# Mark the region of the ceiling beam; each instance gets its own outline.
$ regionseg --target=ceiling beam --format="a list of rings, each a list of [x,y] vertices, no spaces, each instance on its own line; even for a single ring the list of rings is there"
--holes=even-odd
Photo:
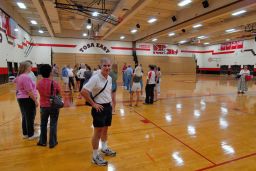
[[[46,13],[42,5],[39,0],[32,0],[32,1],[40,16],[40,17],[42,20],[48,31],[52,38],[53,36],[54,38],[54,34],[49,21],[47,17]]]
[[[142,9],[153,0],[139,0],[130,10],[130,12],[129,12],[124,16],[122,21],[116,26],[110,30],[104,35],[102,39],[105,39],[110,35],[124,24],[132,17],[137,14],[138,11]]]
[[[197,31],[199,32],[193,33],[185,33],[176,37],[172,38],[172,41],[175,42],[179,42],[180,40],[189,39],[204,35],[205,36],[213,34],[217,32],[219,32],[223,31],[223,35],[225,33],[224,31],[228,29],[235,28],[242,25],[246,25],[246,24],[255,22],[256,14],[256,13],[252,13],[252,14],[247,15],[243,17],[234,19],[230,21],[225,22],[220,24],[216,24],[215,26],[212,26],[208,29],[204,29]],[[230,34],[232,34],[231,32]]]
[[[48,16],[50,20],[52,27],[54,31],[54,33],[61,33],[61,28],[60,21],[58,13],[57,8],[55,8],[55,5],[53,0],[44,0],[43,2]]]
[[[255,4],[255,0],[245,0],[231,1],[229,0],[225,1],[219,0],[215,0],[213,4],[206,10],[200,6],[200,8],[198,8],[198,4],[196,4],[195,8],[189,8],[185,9],[180,12],[179,11],[180,16],[177,16],[178,20],[177,23],[170,22],[170,18],[152,27],[147,31],[142,33],[138,33],[135,38],[137,38],[135,40],[139,42],[144,42],[149,40],[155,37],[166,36],[170,32],[172,32],[176,30],[180,30],[184,28],[192,25],[198,22],[202,22],[211,20],[220,16],[228,12],[244,7],[250,6],[254,4]]]
[[[116,18],[120,18],[119,19],[123,18],[126,13],[140,0],[128,0],[130,1],[124,0],[120,0],[120,1],[116,6],[111,15],[116,16]],[[114,27],[115,26],[107,22],[104,22],[101,26],[99,30],[99,35],[103,36],[104,35],[108,32],[106,31],[108,31]]]

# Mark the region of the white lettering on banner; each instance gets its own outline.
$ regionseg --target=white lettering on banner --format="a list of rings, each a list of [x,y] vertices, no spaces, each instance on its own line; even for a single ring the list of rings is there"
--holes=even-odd
[[[150,45],[144,44],[140,45],[139,44],[139,48],[141,48],[150,49]]]
[[[83,47],[79,49],[80,52],[84,52],[88,49],[92,47],[96,47],[102,49],[104,51],[106,52],[104,53],[110,53],[110,51],[107,47],[100,43],[89,43],[83,46]]]

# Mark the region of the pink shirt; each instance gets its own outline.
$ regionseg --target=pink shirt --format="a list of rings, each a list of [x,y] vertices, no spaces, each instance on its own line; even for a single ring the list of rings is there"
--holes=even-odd
[[[25,73],[17,77],[14,81],[15,84],[16,82],[16,88],[17,92],[16,95],[18,99],[23,98],[29,98],[28,92],[31,91],[32,91],[35,97],[37,97],[36,85],[35,84],[32,80],[28,75],[29,74]]]
[[[52,80],[48,78],[44,78],[40,80],[37,85],[37,88],[39,92],[40,96],[40,107],[51,107],[50,101],[51,91],[51,84]],[[53,94],[56,95],[56,93],[60,93],[60,87],[58,83],[54,81],[53,80],[53,85],[54,89]]]

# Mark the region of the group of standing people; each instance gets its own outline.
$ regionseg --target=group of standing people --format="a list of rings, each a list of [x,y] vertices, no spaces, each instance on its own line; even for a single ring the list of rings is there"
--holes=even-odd
[[[14,83],[16,83],[16,95],[22,116],[22,128],[23,138],[31,140],[38,138],[40,136],[39,140],[37,145],[42,146],[47,146],[47,128],[48,118],[50,118],[50,128],[49,147],[51,148],[55,147],[58,143],[57,138],[57,125],[59,110],[60,109],[52,108],[50,100],[50,96],[53,94],[55,95],[61,92],[59,84],[56,81],[52,80],[52,68],[50,65],[46,64],[41,65],[40,72],[43,78],[36,84],[35,76],[32,71],[32,61],[25,61],[20,64],[18,73]],[[39,92],[40,98],[40,115],[41,113],[40,122],[40,130],[41,134],[36,133],[34,128],[34,124],[36,113],[36,109],[39,105],[38,99],[38,95],[37,91]]]
[[[128,105],[132,106],[133,100],[133,94],[136,94],[136,99],[135,106],[138,106],[138,104],[140,97],[143,93],[143,71],[142,66],[141,64],[135,67],[134,71],[131,66],[124,63],[124,65],[122,69],[123,77],[123,84],[124,88],[128,90],[130,93],[130,104]],[[158,94],[160,94],[160,92],[161,72],[160,68],[155,65],[149,65],[149,71],[147,74],[145,92],[146,92],[145,103],[143,104],[153,104],[153,102],[158,100]]]
[[[61,90],[60,86],[54,77],[58,77],[58,69],[55,64],[52,68],[50,65],[46,64],[41,65],[40,70],[42,78],[37,84],[31,70],[32,66],[32,62],[25,61],[20,64],[18,75],[14,81],[16,84],[17,96],[17,100],[19,104],[22,116],[22,127],[23,137],[27,139],[35,139],[40,135],[35,133],[34,127],[34,123],[36,112],[36,107],[40,106],[40,128],[41,132],[39,140],[37,143],[38,146],[47,146],[47,126],[48,120],[50,117],[50,127],[49,148],[53,148],[58,144],[57,137],[57,126],[59,114],[59,109],[53,108],[51,104],[50,97],[53,95],[60,94]],[[93,120],[94,131],[92,139],[92,145],[93,149],[92,158],[92,162],[98,165],[106,165],[109,163],[103,158],[102,153],[108,156],[116,156],[116,152],[109,147],[107,142],[108,136],[108,129],[112,122],[112,114],[115,109],[116,102],[117,78],[118,69],[117,64],[111,64],[111,60],[107,58],[103,58],[101,61],[100,69],[93,74],[89,66],[82,64],[76,74],[80,82],[80,93],[92,107],[91,112]],[[132,107],[133,99],[134,92],[137,96],[135,104],[137,107],[142,89],[142,81],[143,73],[142,68],[139,64],[134,70],[128,66],[127,75],[132,77],[129,78],[130,104]],[[147,75],[146,94],[146,98],[145,103],[152,104],[154,100],[154,87],[160,80],[161,72],[154,65],[149,65],[150,70]],[[71,77],[75,77],[70,72],[74,73],[72,69],[68,66],[66,71],[62,69],[62,77],[68,77],[68,81],[74,89]],[[98,151],[100,140],[102,144],[101,153]],[[38,93],[39,91],[40,99],[40,104],[38,101]],[[67,81],[66,78],[62,81]]]

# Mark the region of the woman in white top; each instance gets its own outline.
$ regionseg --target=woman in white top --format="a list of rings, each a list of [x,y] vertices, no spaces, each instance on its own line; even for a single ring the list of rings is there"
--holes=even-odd
[[[79,91],[80,92],[84,84],[85,79],[84,74],[86,70],[85,64],[81,64],[81,68],[79,70],[76,75],[77,75],[78,79],[80,80],[80,84]],[[79,94],[78,98],[80,98],[78,99],[82,98],[81,94]]]
[[[241,75],[238,81],[238,94],[240,93],[244,94],[246,90],[247,91],[248,89],[247,84],[245,78],[246,76],[250,75],[250,71],[249,71],[247,66],[244,66],[244,69],[241,70],[239,74],[240,75]]]
[[[135,106],[138,106],[138,104],[140,96],[141,88],[142,88],[140,82],[141,82],[143,73],[142,73],[140,65],[139,67],[138,65],[135,69],[134,74],[132,76],[132,86],[130,96],[130,106],[132,106],[133,98],[133,93],[136,92],[137,99],[136,100]]]

